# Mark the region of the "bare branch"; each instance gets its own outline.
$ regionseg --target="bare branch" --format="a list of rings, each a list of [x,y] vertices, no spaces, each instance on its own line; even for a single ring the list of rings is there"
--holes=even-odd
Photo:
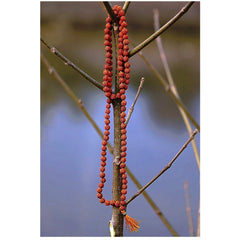
[[[140,83],[138,90],[133,103],[129,109],[128,114],[126,120],[126,122],[124,123],[128,124],[128,123],[133,111],[134,111],[134,107],[138,98],[143,87],[144,79],[144,77],[142,77]]]
[[[169,94],[175,102],[185,113],[189,119],[194,125],[198,130],[200,133],[200,127],[199,125],[190,113],[186,107],[181,100],[177,97],[176,96],[168,84],[161,75],[154,67],[145,57],[142,52],[141,50],[140,52],[138,52],[139,55],[154,74],[159,80],[162,84],[166,92],[170,93]]]
[[[118,26],[119,22],[118,24],[118,19],[113,10],[112,9],[112,8],[109,2],[105,2],[105,0],[103,3],[105,7],[113,22],[117,24]]]
[[[90,76],[78,67],[68,59],[62,54],[54,47],[52,46],[45,40],[41,37],[41,41],[50,51],[61,59],[64,63],[64,64],[69,66],[73,68],[73,69],[79,73],[87,80],[101,90],[103,90],[103,87],[101,83],[100,83],[96,80]]]
[[[188,181],[185,181],[184,184],[185,195],[186,203],[186,210],[188,218],[189,226],[189,230],[190,236],[194,236],[193,227],[193,223],[191,211],[190,200],[188,188]]]
[[[159,52],[167,78],[169,83],[170,88],[177,98],[181,100],[181,99],[178,93],[177,88],[174,82],[170,69],[162,42],[161,36],[156,37],[156,41]],[[192,132],[193,131],[187,116],[180,106],[178,106],[178,108],[185,124],[189,134],[190,136]],[[192,145],[195,157],[198,167],[199,171],[200,169],[200,159],[196,143],[195,138],[192,142]],[[154,9],[153,13],[154,19],[154,29],[156,30],[160,27],[159,22],[159,13],[158,9]]]
[[[149,37],[141,43],[131,51],[130,50],[129,57],[131,57],[137,53],[142,49],[152,42],[155,38],[156,38],[166,30],[172,25],[186,13],[193,4],[195,2],[190,2],[182,8],[176,15],[163,26]]]
[[[126,1],[123,6],[123,9],[125,12],[126,13],[131,2],[130,1]]]
[[[198,220],[197,233],[196,235],[199,237],[200,235],[200,205],[199,203],[198,216]]]
[[[194,138],[198,131],[196,128],[190,137],[187,141],[182,147],[179,151],[169,163],[162,169],[158,175],[157,175],[143,187],[139,190],[138,190],[136,194],[134,195],[129,199],[125,202],[128,204],[138,196],[148,187],[161,176],[164,172],[168,170],[179,156],[188,145]]]

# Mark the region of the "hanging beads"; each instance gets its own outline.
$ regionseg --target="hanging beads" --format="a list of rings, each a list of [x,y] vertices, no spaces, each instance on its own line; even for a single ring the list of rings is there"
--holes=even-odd
[[[124,216],[127,228],[131,231],[138,231],[139,227],[139,222],[127,215],[125,211],[126,207],[127,182],[126,165],[127,148],[126,123],[126,97],[125,93],[128,88],[128,85],[130,81],[130,64],[128,61],[129,50],[128,43],[129,45],[127,25],[125,14],[121,6],[114,5],[113,10],[115,14],[119,20],[119,24],[118,43],[116,47],[118,48],[117,64],[117,68],[119,85],[119,93],[112,93],[112,63],[112,21],[109,15],[106,19],[106,23],[104,31],[105,36],[104,46],[105,44],[106,58],[103,73],[103,90],[107,99],[106,98],[105,123],[105,130],[101,149],[101,153],[100,182],[97,189],[97,196],[99,199],[100,203],[105,203],[106,206],[113,206],[118,207],[121,212]],[[110,112],[112,100],[120,99],[121,105],[121,111],[120,115],[121,129],[121,141],[120,164],[120,173],[122,178],[122,182],[121,193],[120,199],[116,200],[106,200],[103,196],[102,192],[106,181],[105,174],[105,169],[107,157],[107,141],[109,140],[110,130]]]
[[[126,20],[125,13],[120,6],[115,5],[113,8],[114,14],[118,17],[119,21],[118,46],[117,67],[119,83],[119,92],[115,94],[112,91],[112,63],[112,21],[109,15],[106,19],[106,23],[104,31],[104,42],[106,54],[106,58],[103,73],[103,90],[107,99],[106,99],[105,122],[105,130],[101,149],[101,153],[100,182],[97,189],[97,196],[99,199],[100,203],[105,203],[105,205],[111,205],[117,207],[124,212],[126,203],[125,201],[127,192],[127,186],[126,163],[126,155],[127,148],[126,135],[127,131],[125,121],[126,123],[126,97],[125,93],[128,87],[130,79],[130,64],[128,61],[129,46],[128,33]],[[104,183],[106,182],[105,173],[105,169],[107,157],[107,143],[109,139],[110,131],[110,112],[112,100],[116,99],[120,99],[121,103],[121,112],[120,116],[121,128],[121,142],[120,165],[120,173],[122,176],[122,186],[121,195],[119,201],[111,200],[106,200],[103,197],[102,191],[104,187]]]

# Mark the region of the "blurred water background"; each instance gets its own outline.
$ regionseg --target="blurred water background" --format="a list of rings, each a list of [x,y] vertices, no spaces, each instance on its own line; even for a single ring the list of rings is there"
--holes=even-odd
[[[108,222],[111,218],[111,208],[99,203],[95,193],[99,180],[101,139],[88,120],[54,78],[48,74],[46,67],[42,63],[41,70],[41,236],[109,236]],[[159,81],[137,54],[130,59],[131,67],[131,81],[127,95],[128,103],[127,108],[133,102],[141,77],[145,77],[144,86],[128,126],[128,152],[127,165],[143,186],[151,179],[171,160],[188,138],[188,134],[178,109]],[[102,83],[102,71],[105,55],[103,41],[106,14],[98,2],[41,2],[41,36],[54,46],[64,55],[98,81]],[[161,35],[173,77],[182,100],[196,120],[200,122],[200,5],[197,1],[184,16],[170,28]],[[194,230],[196,234],[199,200],[199,172],[191,145],[183,152],[174,165],[146,190],[180,236],[189,236],[189,228],[186,210],[184,187],[184,181],[188,180]],[[136,44],[141,42],[153,33],[153,9],[158,8],[160,15],[160,21],[162,25],[175,15],[187,2],[132,2],[129,7],[127,17],[129,36],[130,41]],[[104,128],[105,97],[103,93],[70,68],[66,66],[42,44],[41,50],[50,62],[83,103],[100,128]],[[141,230],[137,233],[129,233],[124,230],[124,236],[171,236],[168,230],[142,196],[138,196],[128,207],[128,214],[141,221]],[[143,50],[144,55],[161,73],[165,78],[165,74],[155,41]],[[111,200],[112,158],[108,153],[108,164],[106,169],[107,181],[104,190],[104,195]],[[129,177],[128,198],[135,194],[137,189]],[[196,141],[199,149],[201,143],[197,134]],[[123,1],[118,3],[123,6]]]

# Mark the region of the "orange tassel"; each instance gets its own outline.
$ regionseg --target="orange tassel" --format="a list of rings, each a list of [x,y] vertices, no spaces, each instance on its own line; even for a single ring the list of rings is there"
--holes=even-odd
[[[131,232],[137,232],[140,227],[140,225],[139,227],[140,221],[134,219],[128,215],[127,215],[125,211],[122,211],[122,215],[123,214],[125,219],[126,229],[130,231]]]

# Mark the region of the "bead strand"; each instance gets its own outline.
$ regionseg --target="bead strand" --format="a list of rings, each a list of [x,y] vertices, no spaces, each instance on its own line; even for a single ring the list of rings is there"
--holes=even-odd
[[[125,93],[128,87],[130,79],[130,64],[128,61],[129,45],[127,25],[125,14],[121,6],[114,5],[113,9],[114,13],[115,13],[119,20],[118,48],[117,67],[119,82],[119,92],[115,94],[112,93],[112,37],[112,22],[109,16],[106,19],[106,23],[104,31],[105,36],[104,46],[105,44],[106,57],[103,74],[103,90],[107,99],[105,114],[105,128],[104,137],[102,143],[101,161],[100,174],[100,182],[97,189],[97,196],[99,199],[100,203],[105,203],[105,205],[111,205],[117,207],[119,207],[120,211],[124,211],[126,203],[127,185],[126,164],[127,138],[126,133],[127,133],[125,121],[126,121],[126,97]],[[121,112],[120,116],[121,128],[121,141],[120,164],[120,173],[122,177],[122,183],[121,196],[119,200],[104,200],[102,192],[106,180],[105,175],[105,169],[107,157],[106,158],[107,150],[107,143],[109,139],[110,129],[110,111],[112,100],[118,98],[121,100]]]

